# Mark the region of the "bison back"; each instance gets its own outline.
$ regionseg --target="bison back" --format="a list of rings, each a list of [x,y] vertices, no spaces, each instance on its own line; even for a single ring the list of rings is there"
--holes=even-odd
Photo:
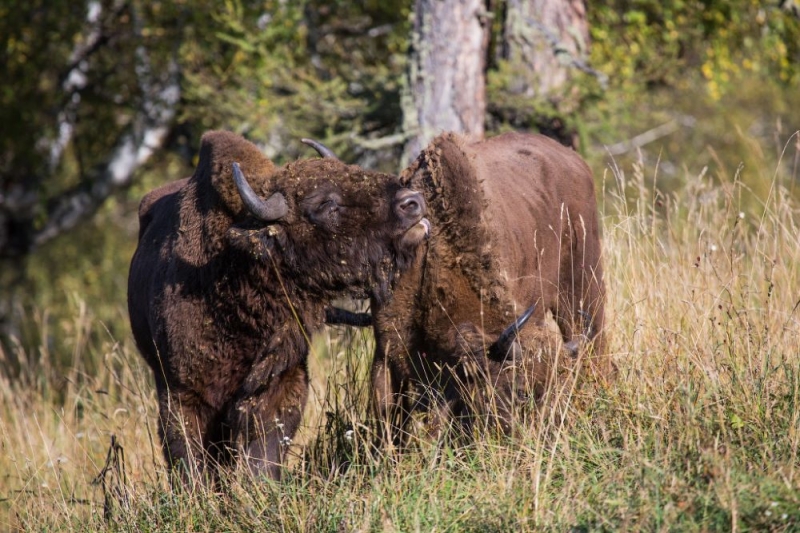
[[[188,179],[182,179],[164,185],[150,192],[142,199],[139,209],[139,241],[131,262],[128,281],[128,308],[132,331],[136,344],[144,358],[150,366],[155,368],[159,365],[152,328],[155,302],[157,298],[157,284],[163,277],[165,251],[174,235],[179,224],[178,217],[180,193],[187,184]]]
[[[541,312],[552,311],[566,337],[571,336],[574,317],[583,314],[591,316],[595,333],[603,327],[603,287],[599,222],[592,174],[587,165],[577,153],[544,136],[519,133],[510,133],[466,146],[466,150],[473,159],[485,198],[484,221],[491,235],[493,253],[518,309],[524,309],[537,301],[541,303]]]

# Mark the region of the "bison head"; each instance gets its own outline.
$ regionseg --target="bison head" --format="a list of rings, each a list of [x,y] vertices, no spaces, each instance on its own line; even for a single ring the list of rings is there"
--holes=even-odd
[[[523,349],[518,337],[520,331],[530,319],[536,307],[535,303],[526,310],[495,339],[489,340],[480,327],[471,322],[465,322],[450,330],[450,344],[455,347],[455,360],[461,360],[486,357],[491,360],[498,361],[515,360],[521,356]]]
[[[321,144],[303,139],[306,143],[315,147],[323,158],[297,161],[276,170],[269,177],[257,176],[255,189],[250,185],[248,160],[232,161],[230,171],[243,206],[228,234],[233,245],[275,265],[283,276],[291,276],[293,284],[319,297],[345,293],[358,298],[367,297],[370,287],[379,298],[385,297],[397,264],[428,235],[429,223],[424,217],[426,209],[422,195],[402,186],[397,177],[344,164]]]

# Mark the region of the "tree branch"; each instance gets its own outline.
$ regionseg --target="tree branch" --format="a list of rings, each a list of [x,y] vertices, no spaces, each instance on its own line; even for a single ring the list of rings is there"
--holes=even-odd
[[[49,156],[49,166],[50,172],[54,172],[60,163],[63,153],[73,136],[75,119],[80,102],[80,92],[88,86],[89,76],[89,64],[88,60],[108,39],[103,27],[103,8],[100,2],[94,1],[89,3],[86,18],[86,24],[85,39],[76,45],[70,55],[68,67],[63,74],[59,76],[61,88],[65,95],[66,103],[63,109],[59,110],[57,121],[58,137],[50,143]],[[112,13],[116,16],[121,12],[125,5],[124,1],[118,0],[112,8]]]
[[[94,170],[94,176],[82,185],[74,188],[55,199],[47,208],[47,222],[33,234],[31,241],[34,246],[40,246],[60,234],[75,227],[80,221],[95,213],[105,200],[116,191],[130,184],[136,171],[162,146],[169,133],[171,122],[175,115],[175,105],[178,99],[179,89],[176,83],[165,87],[159,92],[158,97],[162,102],[171,103],[171,108],[165,106],[161,109],[157,120],[150,120],[150,117],[143,116],[145,125],[141,133],[130,131],[123,135],[108,160]]]
[[[154,79],[147,49],[141,44],[136,51],[138,62],[136,69],[141,91],[144,96],[139,114],[134,118],[132,126],[121,138],[105,162],[95,167],[88,178],[79,185],[50,201],[47,207],[45,224],[31,232],[27,248],[39,246],[77,225],[80,221],[92,215],[112,193],[131,184],[135,173],[165,142],[175,118],[180,97],[179,73],[176,59],[171,61],[166,73],[161,80]]]
[[[394,147],[402,144],[417,133],[416,129],[404,132],[378,138],[372,139],[370,138],[366,138],[355,135],[351,137],[352,141],[358,146],[367,150],[376,151]]]
[[[682,127],[694,127],[696,120],[694,117],[687,115],[680,115],[672,120],[633,137],[629,139],[606,147],[606,151],[613,156],[623,154],[641,147],[673,133]]]

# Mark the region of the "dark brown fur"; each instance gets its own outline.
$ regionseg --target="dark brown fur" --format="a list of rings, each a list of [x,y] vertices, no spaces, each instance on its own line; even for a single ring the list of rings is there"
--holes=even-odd
[[[384,305],[372,303],[377,347],[372,373],[373,401],[379,418],[388,421],[393,440],[397,441],[412,412],[420,408],[444,409],[449,417],[463,415],[468,427],[476,413],[493,410],[502,429],[509,431],[510,413],[517,395],[539,397],[561,371],[575,364],[563,345],[584,347],[580,354],[599,375],[613,375],[613,366],[604,355],[604,291],[598,216],[591,171],[576,153],[541,135],[510,133],[472,144],[450,133],[437,138],[401,176],[401,181],[424,194],[433,228],[430,240],[420,247],[413,267],[398,277],[392,299]],[[533,304],[537,305],[530,324],[520,330],[519,343],[509,358],[491,359],[484,351],[520,313]],[[562,335],[554,334],[544,325],[548,313],[554,317]],[[590,332],[592,343],[578,342],[584,330]],[[495,398],[492,407],[480,399]]]
[[[173,466],[183,463],[185,475],[214,474],[214,466],[232,464],[237,449],[245,454],[252,471],[278,477],[285,440],[294,437],[306,401],[308,384],[307,365],[308,337],[323,324],[325,304],[345,294],[364,298],[370,288],[377,287],[374,297],[380,300],[396,262],[393,243],[421,218],[396,215],[395,196],[402,189],[396,177],[362,170],[331,159],[302,160],[277,169],[253,144],[230,132],[210,132],[203,136],[198,167],[191,178],[170,183],[147,194],[140,204],[140,242],[133,257],[129,277],[129,311],[133,335],[142,354],[154,373],[159,400],[161,434],[167,461]],[[244,205],[232,179],[232,162],[237,162],[258,196],[267,197],[279,190],[290,207],[286,217],[269,224],[254,219]],[[326,202],[337,197],[336,209]]]

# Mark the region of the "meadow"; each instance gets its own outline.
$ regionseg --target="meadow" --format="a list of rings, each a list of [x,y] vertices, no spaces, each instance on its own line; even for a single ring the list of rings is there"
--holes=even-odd
[[[335,327],[316,336],[310,358],[313,386],[303,428],[291,448],[292,459],[283,482],[266,482],[237,471],[226,478],[219,489],[171,490],[157,436],[157,405],[150,375],[126,331],[107,327],[81,298],[73,298],[71,319],[57,323],[61,331],[53,333],[46,306],[33,310],[38,346],[35,352],[20,345],[0,353],[0,365],[19,367],[17,373],[0,372],[0,529],[14,531],[800,531],[800,203],[794,187],[800,177],[800,132],[787,140],[777,166],[731,170],[729,174],[686,173],[683,185],[671,193],[658,190],[659,164],[608,165],[597,179],[606,272],[610,350],[620,374],[613,384],[586,383],[560,391],[567,416],[557,420],[543,413],[521,424],[513,437],[486,436],[462,446],[419,437],[406,452],[378,454],[369,447],[366,374],[371,358],[370,332]],[[72,360],[63,372],[53,359],[53,337],[68,339]],[[755,192],[741,173],[769,185]]]

